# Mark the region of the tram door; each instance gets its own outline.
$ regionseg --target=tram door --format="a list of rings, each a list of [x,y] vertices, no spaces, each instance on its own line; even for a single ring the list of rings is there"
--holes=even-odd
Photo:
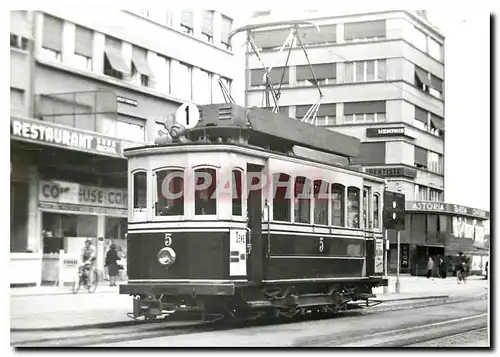
[[[258,187],[257,189],[252,189],[248,192],[247,207],[248,227],[250,230],[249,242],[251,245],[250,253],[247,260],[247,272],[248,280],[260,282],[263,276],[263,252],[264,246],[262,240],[262,184],[258,185],[258,180],[263,180],[262,174],[263,166],[248,164],[247,167],[247,188]]]

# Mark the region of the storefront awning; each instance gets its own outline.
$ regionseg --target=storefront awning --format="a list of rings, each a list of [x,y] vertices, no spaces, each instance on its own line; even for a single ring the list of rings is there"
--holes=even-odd
[[[154,75],[148,63],[144,60],[140,58],[134,57],[132,58],[133,62],[138,72],[146,76],[150,77],[150,78],[154,76]]]

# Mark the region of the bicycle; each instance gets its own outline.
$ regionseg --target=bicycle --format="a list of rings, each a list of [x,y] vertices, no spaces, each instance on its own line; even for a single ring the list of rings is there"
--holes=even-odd
[[[90,269],[89,262],[79,266],[77,276],[76,276],[72,286],[72,292],[75,294],[79,292],[81,286],[85,286],[89,293],[94,293],[96,289],[98,284],[98,274],[96,270],[93,270],[93,277],[91,286],[88,283],[88,274]]]

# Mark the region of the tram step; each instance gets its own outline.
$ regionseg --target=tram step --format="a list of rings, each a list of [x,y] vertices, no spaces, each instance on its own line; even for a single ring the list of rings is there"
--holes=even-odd
[[[246,301],[246,304],[251,307],[255,308],[262,307],[270,307],[272,306],[271,302],[270,302],[266,300],[256,300],[254,301]]]

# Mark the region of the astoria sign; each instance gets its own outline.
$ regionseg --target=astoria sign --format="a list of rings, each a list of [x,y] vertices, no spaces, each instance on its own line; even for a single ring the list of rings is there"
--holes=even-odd
[[[473,217],[477,218],[488,219],[490,218],[490,213],[486,211],[482,210],[459,205],[439,202],[421,201],[407,201],[405,204],[406,210],[413,211],[417,211],[434,212],[451,214],[464,215]]]

